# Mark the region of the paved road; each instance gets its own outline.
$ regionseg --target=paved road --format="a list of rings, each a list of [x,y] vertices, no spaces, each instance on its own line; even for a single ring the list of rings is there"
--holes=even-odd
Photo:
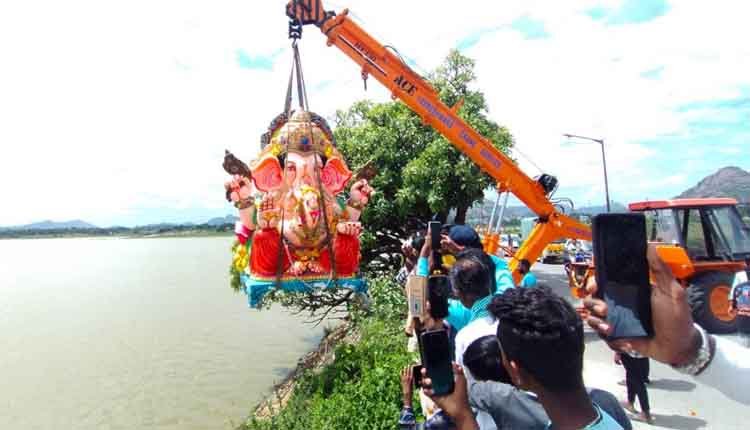
[[[750,428],[748,417],[749,408],[727,398],[715,389],[701,385],[687,376],[674,371],[668,366],[652,361],[650,378],[653,383],[647,388],[655,423],[651,426],[633,421],[635,429],[674,429],[687,430],[702,429],[737,430]],[[587,331],[584,376],[587,386],[605,389],[622,399],[625,395],[625,387],[618,385],[618,381],[624,380],[624,368],[614,365],[612,351],[591,331]],[[575,303],[569,292],[562,265],[550,265],[538,263],[532,269],[540,283],[545,283],[557,292]],[[748,386],[750,390],[750,381],[744,381]]]

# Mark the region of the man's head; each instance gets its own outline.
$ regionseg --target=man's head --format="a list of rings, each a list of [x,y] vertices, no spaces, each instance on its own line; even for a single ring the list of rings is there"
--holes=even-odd
[[[529,273],[530,269],[530,263],[527,259],[523,259],[519,261],[519,264],[518,269],[521,274],[524,274]]]
[[[493,299],[488,309],[498,320],[497,336],[501,347],[503,363],[516,386],[534,392],[544,391],[555,393],[567,393],[583,387],[582,373],[584,345],[582,321],[572,306],[545,286],[532,289],[511,289]]]
[[[487,335],[474,340],[466,349],[463,356],[463,363],[469,370],[475,379],[479,381],[493,381],[511,384],[510,378],[502,363],[499,344],[496,335]]]
[[[465,225],[454,225],[448,230],[447,237],[448,246],[444,247],[454,251],[454,248],[460,250],[472,248],[478,249],[482,249],[482,245],[480,237],[474,229]]]
[[[436,322],[442,322],[443,319],[448,316],[448,300],[450,296],[451,289],[449,279],[445,276],[429,276],[427,284],[427,307],[430,318]]]
[[[453,289],[461,303],[468,308],[472,307],[475,301],[489,295],[493,291],[495,266],[490,257],[480,249],[470,248],[459,253],[456,257],[456,262],[452,267],[450,273],[450,278]]]

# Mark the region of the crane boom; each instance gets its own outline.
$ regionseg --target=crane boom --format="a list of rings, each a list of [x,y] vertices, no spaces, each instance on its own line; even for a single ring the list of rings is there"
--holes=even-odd
[[[423,121],[436,129],[459,150],[465,154],[485,172],[496,180],[499,189],[511,192],[538,216],[539,221],[510,264],[510,268],[516,281],[520,279],[516,269],[521,258],[534,262],[549,242],[564,237],[591,240],[591,232],[587,226],[559,212],[548,198],[549,189],[545,189],[543,184],[525,174],[513,161],[494,146],[458,115],[461,102],[450,109],[442,102],[434,88],[390,50],[386,48],[349,18],[347,8],[339,14],[324,10],[320,0],[293,0],[288,3],[286,10],[288,16],[299,24],[315,24],[327,38],[327,46],[335,46],[360,66],[363,79],[372,76],[391,91],[392,97],[400,100],[421,117]]]

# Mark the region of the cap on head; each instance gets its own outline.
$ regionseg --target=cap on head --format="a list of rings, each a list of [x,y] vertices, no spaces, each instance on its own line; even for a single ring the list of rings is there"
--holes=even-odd
[[[477,248],[481,249],[482,245],[480,237],[474,229],[465,225],[455,225],[450,230],[448,234],[449,238],[458,245],[469,248]]]

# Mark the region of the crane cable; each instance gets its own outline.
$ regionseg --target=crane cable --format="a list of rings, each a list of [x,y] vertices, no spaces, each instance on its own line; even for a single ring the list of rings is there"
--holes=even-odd
[[[302,34],[302,25],[298,20],[294,19],[289,21],[289,36],[292,40],[293,61],[289,79],[285,101],[284,111],[288,121],[292,114],[293,90],[295,77],[299,110],[310,112],[305,83],[298,46],[298,42]],[[326,208],[326,200],[320,172],[323,167],[319,164],[318,155],[314,155],[314,169],[320,192],[318,198],[322,213],[326,234],[326,243],[331,264],[331,273],[326,288],[332,283],[337,284],[337,274],[335,256],[331,231]],[[279,287],[283,269],[283,254],[285,249],[292,264],[292,260],[284,240],[284,204],[282,206],[281,228],[276,280],[277,287]],[[316,137],[308,123],[309,136],[312,142]],[[286,168],[283,175],[286,179]]]

